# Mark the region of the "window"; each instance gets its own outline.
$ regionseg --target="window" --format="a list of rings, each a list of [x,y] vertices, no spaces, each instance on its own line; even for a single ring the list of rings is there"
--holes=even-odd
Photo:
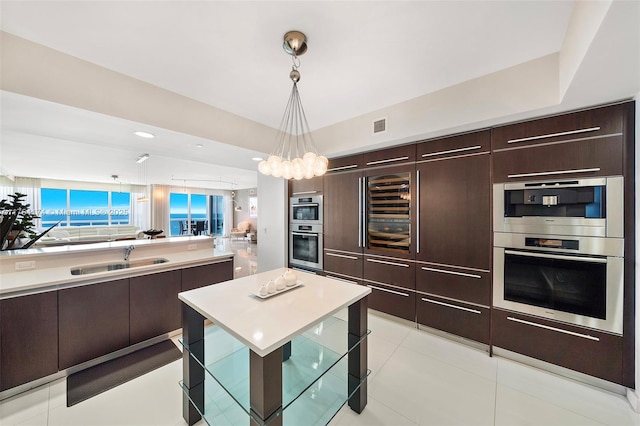
[[[224,204],[222,196],[209,196],[202,194],[171,193],[169,202],[170,218],[170,236],[201,233],[215,235],[222,235],[224,222]]]
[[[60,220],[59,226],[84,226],[130,224],[130,192],[119,192],[48,188],[41,188],[41,202],[42,210],[40,214],[43,228],[56,224]]]

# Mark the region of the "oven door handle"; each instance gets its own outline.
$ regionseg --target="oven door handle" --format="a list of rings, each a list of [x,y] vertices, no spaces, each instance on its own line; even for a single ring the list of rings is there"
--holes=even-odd
[[[526,252],[510,250],[505,249],[504,252],[506,254],[528,257],[546,258],[550,259],[569,260],[584,262],[607,263],[607,258],[584,257],[574,256],[561,255],[563,254],[556,255],[541,253],[530,252]]]
[[[292,235],[305,236],[310,236],[315,237],[319,236],[319,233],[307,233],[295,232],[291,232]]]
[[[307,203],[303,204],[292,204],[293,209],[294,208],[303,207],[318,207],[319,205],[319,203]]]

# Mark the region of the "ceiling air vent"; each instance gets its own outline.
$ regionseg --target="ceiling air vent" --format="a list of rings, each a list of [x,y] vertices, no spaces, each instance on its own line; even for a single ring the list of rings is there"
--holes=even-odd
[[[386,131],[386,118],[382,118],[373,122],[373,132],[374,134],[384,132]]]

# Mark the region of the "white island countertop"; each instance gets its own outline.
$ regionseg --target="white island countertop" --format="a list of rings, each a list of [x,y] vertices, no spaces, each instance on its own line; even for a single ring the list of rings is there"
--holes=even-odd
[[[233,258],[235,253],[213,247],[213,237],[176,237],[167,239],[121,241],[39,249],[21,250],[0,253],[0,298],[16,296],[108,281],[135,276],[178,269],[206,264]],[[131,261],[153,258],[164,258],[169,262],[131,268],[81,275],[71,275],[71,268],[88,265],[122,261],[125,248],[132,245],[136,247],[130,254]]]
[[[367,296],[372,291],[368,287],[336,280],[309,273],[295,271],[301,285],[271,297],[263,299],[255,295],[261,285],[283,274],[287,269],[281,268],[185,292],[179,293],[179,299],[208,319],[220,326],[260,356],[264,356],[283,345],[312,325]]]

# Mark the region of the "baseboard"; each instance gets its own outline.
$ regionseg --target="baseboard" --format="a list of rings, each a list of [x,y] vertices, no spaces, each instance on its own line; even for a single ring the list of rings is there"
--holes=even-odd
[[[636,390],[627,388],[626,395],[626,397],[628,401],[634,410],[635,412],[640,413],[640,398]]]

